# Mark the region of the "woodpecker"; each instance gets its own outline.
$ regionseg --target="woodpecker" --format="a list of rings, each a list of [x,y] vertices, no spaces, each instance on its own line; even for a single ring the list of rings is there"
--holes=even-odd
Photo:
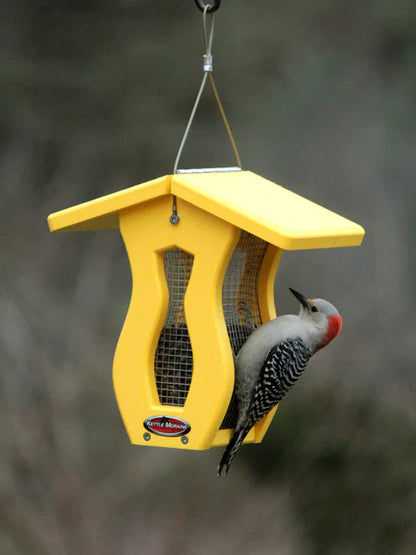
[[[310,299],[289,287],[291,292],[299,301],[301,306],[299,315],[283,315],[272,320],[257,329],[250,335],[238,354],[235,361],[236,379],[235,392],[238,405],[238,415],[234,433],[218,466],[217,475],[226,474],[235,455],[251,428],[284,398],[289,389],[299,378],[311,357],[335,338],[342,329],[342,319],[336,308],[325,299]]]

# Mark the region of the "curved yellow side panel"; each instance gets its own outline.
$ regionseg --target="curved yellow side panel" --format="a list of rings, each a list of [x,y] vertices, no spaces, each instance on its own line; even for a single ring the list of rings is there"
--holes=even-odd
[[[258,286],[258,295],[261,318],[264,323],[276,317],[274,294],[274,285],[276,273],[284,250],[269,244],[261,267]]]
[[[264,323],[276,317],[274,294],[274,285],[276,273],[284,250],[269,244],[261,269],[259,279],[258,294],[261,317]],[[263,440],[264,436],[272,421],[278,406],[275,406],[255,427],[255,437],[254,442],[259,443]]]
[[[192,449],[210,448],[220,426],[233,391],[234,379],[233,359],[222,311],[221,287],[227,266],[239,237],[239,229],[179,199],[178,210],[181,220],[176,226],[169,222],[172,200],[171,196],[166,196],[120,211],[120,229],[129,257],[132,274],[132,294],[128,311],[114,357],[113,378],[116,397],[131,443]],[[190,389],[184,407],[161,405],[157,393],[154,369],[154,356],[168,307],[168,294],[162,256],[163,251],[177,247],[194,255],[193,267],[185,298],[185,315],[194,357],[194,367]],[[150,440],[144,440],[144,420],[153,416],[168,416],[185,420],[191,427],[185,446],[180,437],[164,437],[150,433]]]
[[[258,286],[258,298],[262,322],[266,322],[276,317],[274,294],[274,285],[276,272],[283,252],[284,250],[269,244],[260,271]],[[263,439],[271,423],[277,408],[271,410],[261,421],[256,424],[246,437],[243,443],[260,443]],[[234,430],[219,430],[213,442],[213,446],[220,446],[228,443]]]

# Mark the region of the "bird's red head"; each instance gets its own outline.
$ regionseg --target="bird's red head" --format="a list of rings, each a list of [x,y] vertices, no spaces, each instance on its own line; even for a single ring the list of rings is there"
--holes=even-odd
[[[333,340],[338,335],[342,328],[342,320],[341,316],[339,314],[335,315],[328,316],[328,329],[326,334],[325,339],[327,343],[326,344]]]
[[[333,315],[327,316],[328,325],[327,330],[320,343],[318,344],[315,352],[320,349],[321,349],[327,345],[333,340],[334,340],[341,330],[342,328],[342,319],[340,314]]]

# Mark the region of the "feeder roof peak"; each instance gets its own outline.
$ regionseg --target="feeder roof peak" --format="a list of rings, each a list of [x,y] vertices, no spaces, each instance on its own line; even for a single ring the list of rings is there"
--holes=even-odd
[[[109,229],[118,227],[119,213],[132,207],[162,196],[173,195],[206,211],[279,247],[289,250],[360,245],[365,232],[361,226],[313,202],[250,171],[239,171],[227,172],[214,171],[208,172],[180,173],[161,177],[52,214],[48,218],[50,231]],[[177,207],[180,215],[180,199]]]

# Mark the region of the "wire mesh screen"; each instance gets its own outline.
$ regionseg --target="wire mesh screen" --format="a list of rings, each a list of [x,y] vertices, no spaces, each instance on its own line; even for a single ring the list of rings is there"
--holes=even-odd
[[[233,254],[226,273],[223,285],[223,310],[231,346],[235,357],[250,334],[262,323],[258,299],[258,283],[261,266],[267,249],[268,243],[242,230],[236,249]],[[223,429],[235,427],[237,412],[236,400],[234,394],[221,427]]]
[[[155,354],[155,377],[160,403],[166,405],[184,406],[191,382],[193,370],[193,357],[189,334],[184,311],[184,298],[192,270],[194,259],[193,255],[178,248],[175,248],[164,252],[163,257],[165,272],[169,293],[169,302],[167,314]],[[258,300],[258,282],[260,270],[268,244],[264,241],[242,230],[238,243],[232,256],[224,278],[222,293],[223,310],[231,347],[235,357],[253,330],[262,323]],[[237,412],[234,394],[220,429],[234,428]]]
[[[194,259],[193,255],[177,248],[163,252],[164,267],[169,293],[169,302],[167,314],[155,354],[155,376],[159,400],[162,405],[169,405],[184,406],[191,382],[193,367],[193,356],[184,310],[184,298],[191,273]]]

